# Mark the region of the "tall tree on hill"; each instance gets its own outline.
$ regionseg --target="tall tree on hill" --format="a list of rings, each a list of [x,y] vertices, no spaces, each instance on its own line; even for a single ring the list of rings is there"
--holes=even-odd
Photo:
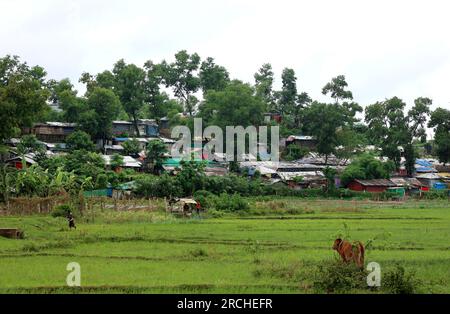
[[[344,75],[340,75],[332,79],[331,82],[328,83],[323,87],[322,92],[323,95],[330,95],[330,97],[334,99],[335,103],[341,106],[344,111],[344,117],[347,123],[351,127],[353,127],[353,124],[359,121],[356,117],[356,114],[363,111],[363,109],[360,105],[353,101],[353,95],[351,91],[346,90],[348,84]]]
[[[197,74],[200,63],[200,58],[198,54],[194,53],[190,55],[185,49],[175,54],[175,62],[168,64],[165,60],[161,64],[161,68],[163,72],[163,83],[168,87],[172,87],[175,96],[186,106],[189,100],[189,96],[194,93],[197,92],[200,87],[201,81]],[[185,108],[192,117],[194,108]]]
[[[432,102],[430,98],[417,98],[414,105],[406,116],[404,110],[406,105],[401,99],[394,97],[383,102],[378,102],[372,105],[366,107],[365,120],[368,125],[368,138],[372,139],[372,143],[381,146],[383,154],[392,160],[398,169],[400,166],[401,152],[399,147],[403,147],[406,161],[405,165],[409,176],[413,174],[416,155],[413,145],[413,140],[424,136],[425,124],[430,111],[429,108]]]
[[[68,122],[78,122],[80,116],[82,112],[86,111],[86,103],[85,99],[77,96],[77,92],[72,84],[69,79],[64,79],[60,81],[50,80],[48,84],[51,93],[50,100],[53,104],[57,105],[62,111],[62,117],[63,121]]]
[[[291,114],[293,111],[296,103],[297,97],[297,85],[296,87],[297,78],[294,70],[289,68],[285,68],[282,73],[282,88],[278,95],[278,105],[279,109],[282,114]]]
[[[45,83],[46,73],[42,67],[37,66],[31,67],[20,61],[19,57],[8,55],[0,60],[0,144],[4,140],[16,135],[21,127],[30,127],[35,120],[43,113],[47,106],[46,101],[50,95]]]
[[[66,141],[67,149],[71,152],[77,150],[93,151],[95,150],[95,146],[92,141],[90,135],[83,131],[77,130],[79,131],[74,132],[67,137]]]
[[[107,89],[114,90],[115,86],[115,78],[113,73],[108,70],[104,70],[106,71],[101,72],[94,76],[88,72],[83,72],[79,80],[79,82],[86,85],[86,91],[85,96],[88,97],[90,93],[96,88],[103,88]]]
[[[438,108],[432,112],[429,123],[427,127],[434,128],[435,132],[434,144],[435,148],[435,152],[440,162],[445,163],[450,163],[450,110],[442,108]]]
[[[95,87],[89,94],[87,101],[88,110],[81,114],[80,119],[79,128],[89,134],[94,139],[101,139],[103,148],[107,139],[111,136],[112,128],[112,121],[118,116],[120,109],[120,100],[111,90],[103,88]]]
[[[330,96],[334,99],[336,104],[340,103],[340,101],[347,100],[353,100],[353,95],[351,91],[345,91],[346,87],[348,87],[348,83],[347,83],[344,75],[340,75],[332,79],[331,82],[328,83],[323,87],[322,92],[323,95],[327,95],[330,94]]]
[[[258,72],[254,74],[256,91],[256,95],[262,99],[266,103],[269,110],[275,110],[275,102],[273,90],[274,74],[272,70],[272,67],[270,63],[264,63],[258,71]]]
[[[398,169],[400,166],[401,152],[399,149],[400,146],[404,146],[408,141],[408,133],[407,120],[404,115],[404,109],[406,105],[402,100],[396,97],[394,97],[382,102],[378,102],[372,105],[366,106],[365,116],[365,120],[369,128],[369,137],[375,145],[380,145],[383,155],[386,156],[393,161]]]
[[[114,91],[119,98],[125,111],[133,121],[136,134],[139,138],[140,134],[137,121],[138,117],[138,113],[143,107],[145,96],[145,82],[146,74],[144,70],[133,64],[126,64],[123,59],[115,64],[113,69],[114,79]]]
[[[239,81],[234,80],[222,91],[212,91],[208,92],[204,101],[199,109],[200,115],[204,120],[206,124],[213,125],[217,125],[221,127],[232,126],[242,126],[246,127],[250,125],[260,125],[263,120],[263,114],[265,110],[265,104],[260,98],[255,96],[252,87]]]
[[[143,65],[146,73],[144,85],[144,101],[148,106],[151,117],[157,119],[164,117],[165,115],[164,105],[168,98],[166,94],[161,93],[160,86],[162,79],[163,72],[160,64],[156,64],[149,60]]]
[[[336,148],[340,145],[340,139],[338,131],[345,126],[344,112],[340,106],[336,104],[331,104],[321,103],[314,101],[310,106],[305,109],[304,115],[305,120],[309,122],[305,125],[305,129],[308,133],[316,138],[317,142],[317,152],[320,154],[325,156],[325,164],[328,164],[328,157],[336,152]]]
[[[304,120],[304,109],[308,107],[311,104],[312,100],[310,96],[305,92],[300,93],[302,94],[297,95],[296,101],[293,110],[294,121],[294,125],[293,127],[297,129],[301,129],[302,125],[301,126],[301,121]]]
[[[199,76],[200,80],[200,83],[204,96],[208,90],[220,91],[224,89],[230,81],[229,74],[225,67],[215,64],[214,59],[209,56],[206,60],[201,63]]]
[[[146,148],[146,161],[147,167],[151,169],[151,171],[155,174],[160,174],[163,169],[163,163],[165,159],[164,155],[168,152],[166,147],[164,143],[160,140],[154,140],[149,143],[148,144]]]

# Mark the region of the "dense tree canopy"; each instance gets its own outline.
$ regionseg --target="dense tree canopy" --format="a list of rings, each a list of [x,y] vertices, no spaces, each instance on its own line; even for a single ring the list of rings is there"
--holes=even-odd
[[[283,138],[292,135],[311,135],[317,142],[317,147],[312,149],[325,156],[326,162],[332,154],[342,161],[353,160],[370,144],[382,150],[378,154],[389,158],[398,167],[405,166],[408,174],[413,175],[416,157],[433,154],[442,162],[450,163],[450,110],[438,107],[431,113],[432,99],[419,96],[411,105],[396,96],[363,107],[357,103],[344,75],[336,75],[320,91],[330,97],[329,101],[320,102],[311,98],[309,94],[299,88],[296,69],[285,67],[277,77],[270,63],[266,63],[256,70],[253,84],[231,79],[228,70],[210,57],[203,59],[197,54],[182,50],[176,53],[173,61],[154,62],[149,60],[142,65],[127,63],[121,58],[110,68],[98,73],[82,73],[79,81],[85,84],[86,90],[85,95],[80,95],[69,79],[47,80],[45,70],[39,66],[31,67],[17,57],[7,56],[0,59],[0,142],[19,136],[22,128],[32,126],[34,122],[57,121],[75,123],[77,131],[66,139],[69,156],[64,158],[44,157],[39,161],[43,169],[83,172],[94,171],[92,185],[104,186],[104,176],[97,178],[97,169],[101,163],[94,151],[103,152],[102,145],[112,138],[112,122],[119,119],[130,120],[134,123],[134,132],[137,137],[141,136],[137,120],[152,118],[158,122],[164,117],[169,117],[170,126],[182,124],[192,128],[194,117],[203,117],[203,127],[217,125],[225,130],[226,126],[255,126],[266,125],[264,114],[271,112],[273,120],[268,124],[279,125]],[[152,142],[147,150],[147,162],[156,173],[160,173],[164,152],[163,143]],[[377,161],[365,162],[365,158],[356,166],[352,166],[349,171],[356,173],[364,172],[363,178],[384,177]],[[38,151],[39,142],[34,138],[24,136],[15,151],[21,154]],[[292,160],[302,157],[309,151],[290,145],[282,156]],[[124,143],[124,154],[137,156],[141,149],[137,140]],[[434,130],[434,141],[427,141],[427,127]],[[81,156],[83,151],[92,151],[91,155]],[[40,176],[40,169],[36,168],[33,175]],[[376,175],[370,172],[372,168],[379,170]],[[79,156],[84,166],[75,162]],[[53,107],[58,107],[61,111],[53,111]]]
[[[204,119],[206,123],[223,127],[230,126],[238,126],[261,125],[263,120],[263,114],[266,108],[264,103],[259,97],[255,96],[253,88],[249,85],[235,80],[230,83],[223,91],[212,91],[207,94],[204,102],[200,108],[200,116]]]
[[[111,90],[99,87],[95,87],[89,94],[87,101],[88,110],[81,115],[80,120],[80,128],[87,133],[91,135],[92,138],[102,140],[102,145],[105,145],[107,139],[110,137],[112,129],[112,122],[117,116],[120,110],[120,102],[117,96]]]
[[[406,104],[396,96],[383,102],[378,102],[372,105],[366,106],[365,116],[365,120],[368,126],[368,136],[372,143],[380,146],[384,155],[391,159],[396,164],[397,168],[400,166],[401,152],[402,147],[404,151],[407,165],[408,174],[412,174],[416,154],[413,147],[413,140],[419,138],[423,138],[425,134],[424,128],[430,111],[431,100],[427,98],[420,98],[416,99],[413,108],[405,115]]]
[[[209,90],[222,91],[230,81],[228,71],[222,66],[215,64],[214,59],[209,57],[204,61],[202,62],[199,75],[200,79],[200,84],[204,94]]]
[[[446,163],[450,162],[450,110],[445,109],[441,108],[437,108],[436,110],[432,112],[428,126],[435,129],[435,150],[436,154],[441,162]]]
[[[46,108],[46,101],[50,94],[45,81],[46,73],[43,68],[38,66],[30,67],[25,63],[20,61],[18,56],[7,56],[0,59],[0,141],[2,141],[16,135],[21,127],[30,127],[42,114]]]
[[[198,75],[198,72],[200,64],[200,57],[197,53],[190,54],[183,50],[175,54],[175,62],[169,64],[164,61],[161,64],[162,77],[166,87],[171,87],[175,96],[186,105],[185,110],[192,116],[195,108],[192,104],[193,99],[189,97],[201,87],[201,81]]]
[[[90,135],[83,131],[76,131],[68,136],[66,140],[67,149],[70,151],[80,150],[93,151],[95,150],[95,146],[92,141]]]
[[[140,132],[137,124],[138,114],[143,107],[145,98],[145,82],[146,74],[144,70],[133,64],[126,64],[123,59],[117,62],[114,66],[113,72],[114,76],[114,90],[120,101],[124,109],[134,124],[136,134],[140,137]]]

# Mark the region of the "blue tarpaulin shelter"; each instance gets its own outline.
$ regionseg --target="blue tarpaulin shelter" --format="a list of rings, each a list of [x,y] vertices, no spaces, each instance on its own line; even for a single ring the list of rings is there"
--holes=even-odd
[[[416,159],[416,162],[414,162],[418,165],[425,167],[432,167],[432,163],[429,162],[429,161],[422,159]]]
[[[442,182],[436,182],[435,184],[434,182],[433,188],[439,190],[446,190],[447,188],[447,184],[446,184]]]

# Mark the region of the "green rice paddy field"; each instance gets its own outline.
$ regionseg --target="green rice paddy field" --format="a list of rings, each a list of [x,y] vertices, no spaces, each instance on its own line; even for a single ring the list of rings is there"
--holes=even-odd
[[[366,253],[366,262],[379,262],[383,271],[398,263],[414,273],[421,282],[418,293],[450,293],[450,203],[446,201],[418,201],[381,203],[368,201],[302,200],[291,198],[281,198],[276,200],[249,199],[251,210],[238,214],[226,214],[221,217],[195,217],[191,219],[176,218],[162,211],[115,212],[106,210],[89,213],[77,220],[77,230],[68,231],[66,219],[39,215],[19,217],[15,216],[0,216],[0,228],[22,228],[27,236],[22,240],[0,238],[0,293],[279,293],[316,293],[313,283],[316,266],[326,260],[337,258],[331,247],[336,236],[341,235],[366,243],[372,239]],[[72,261],[81,265],[81,288],[70,288],[66,286],[67,266]]]

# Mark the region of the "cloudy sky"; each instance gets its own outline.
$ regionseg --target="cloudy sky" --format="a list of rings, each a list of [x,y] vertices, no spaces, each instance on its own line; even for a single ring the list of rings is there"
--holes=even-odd
[[[435,106],[450,108],[450,4],[445,1],[406,1],[316,0],[312,1],[214,0],[115,1],[19,0],[0,0],[0,56],[15,54],[32,65],[38,64],[46,68],[50,78],[59,79],[68,77],[75,83],[83,71],[94,73],[111,68],[113,63],[121,58],[140,65],[150,59],[156,62],[166,59],[171,61],[175,52],[182,49],[197,53],[204,58],[210,56],[230,71],[232,77],[253,83],[253,74],[266,61],[273,65],[279,87],[281,71],[284,67],[293,67],[297,74],[299,90],[309,92],[315,99],[325,99],[320,95],[321,87],[335,75],[345,74],[357,102],[364,105],[396,95],[410,104],[414,98],[421,96],[433,98]],[[76,86],[82,92],[82,86]]]

